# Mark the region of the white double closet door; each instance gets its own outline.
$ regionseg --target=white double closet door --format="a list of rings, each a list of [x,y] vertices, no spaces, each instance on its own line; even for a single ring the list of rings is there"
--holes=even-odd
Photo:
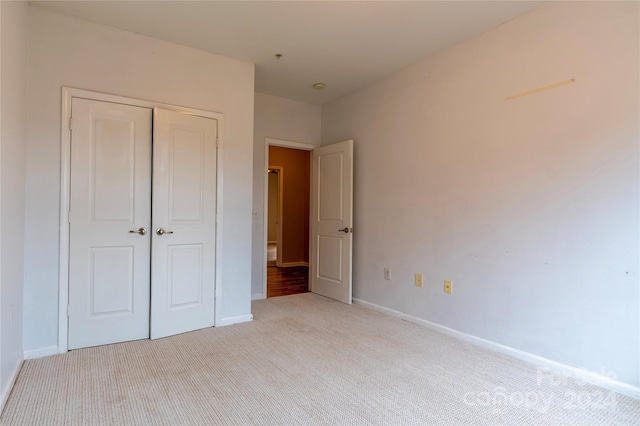
[[[74,98],[72,104],[71,168],[70,193],[69,321],[68,348],[72,349],[149,338],[154,339],[214,325],[214,285],[215,281],[217,120],[163,110]]]

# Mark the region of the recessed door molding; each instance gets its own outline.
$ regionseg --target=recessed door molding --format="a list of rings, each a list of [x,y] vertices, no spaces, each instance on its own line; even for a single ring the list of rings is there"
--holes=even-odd
[[[214,119],[218,121],[216,190],[216,225],[215,242],[216,252],[220,254],[222,247],[222,239],[223,219],[222,215],[223,197],[223,144],[224,127],[223,114],[150,101],[142,100],[63,86],[62,90],[61,139],[60,223],[59,260],[59,314],[58,337],[58,353],[68,352],[68,326],[70,237],[69,231],[71,145],[72,112],[71,107],[73,98],[84,99],[121,104],[153,109],[159,108],[184,114]],[[220,296],[222,271],[222,265],[216,255],[215,270],[214,313],[215,311],[214,325],[220,324],[220,317],[222,300]]]

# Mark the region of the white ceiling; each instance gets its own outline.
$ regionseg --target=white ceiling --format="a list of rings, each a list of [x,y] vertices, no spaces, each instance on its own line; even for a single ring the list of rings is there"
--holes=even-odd
[[[426,56],[493,28],[540,5],[542,1],[383,1],[193,1],[35,1],[30,3],[50,10],[242,60],[256,63],[255,91],[315,104],[323,104],[369,84]],[[314,82],[325,82],[326,90],[316,91],[311,87]],[[284,55],[279,61],[275,57],[276,52]]]

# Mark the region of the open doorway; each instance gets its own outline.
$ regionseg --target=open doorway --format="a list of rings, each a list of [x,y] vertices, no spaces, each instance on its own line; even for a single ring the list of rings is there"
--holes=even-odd
[[[303,148],[270,144],[268,142],[266,155],[267,173],[265,197],[266,201],[265,212],[266,256],[265,293],[268,298],[309,292],[309,224],[310,192],[311,144]]]

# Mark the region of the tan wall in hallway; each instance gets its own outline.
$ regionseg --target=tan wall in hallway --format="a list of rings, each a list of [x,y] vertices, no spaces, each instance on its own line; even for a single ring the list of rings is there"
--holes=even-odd
[[[283,168],[283,244],[282,263],[309,261],[309,227],[310,153],[306,151],[279,147],[269,147],[269,167],[279,166]]]

